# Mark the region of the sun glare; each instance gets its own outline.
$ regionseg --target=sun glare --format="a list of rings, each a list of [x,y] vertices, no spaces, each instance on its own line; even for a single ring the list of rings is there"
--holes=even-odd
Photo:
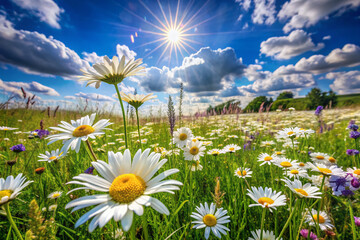
[[[167,40],[172,43],[175,44],[180,40],[181,36],[181,32],[177,31],[179,30],[174,29],[170,29],[167,34]]]

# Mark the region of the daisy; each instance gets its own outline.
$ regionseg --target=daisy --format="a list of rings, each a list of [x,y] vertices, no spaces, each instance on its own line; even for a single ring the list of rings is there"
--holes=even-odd
[[[309,162],[308,164],[309,168],[313,171],[318,172],[326,176],[337,175],[339,176],[344,175],[344,171],[340,168],[339,167],[334,165],[329,167],[323,164],[320,164],[316,163],[315,165]]]
[[[299,179],[300,177],[307,178],[309,177],[306,170],[304,169],[302,169],[297,167],[293,167],[289,169],[286,169],[286,173],[285,174],[291,178],[294,178]]]
[[[210,208],[206,202],[204,203],[206,204],[200,204],[200,206],[195,208],[197,212],[192,212],[191,217],[195,219],[196,220],[191,222],[195,224],[193,228],[197,229],[204,228],[205,228],[205,239],[209,239],[210,231],[212,231],[215,236],[219,238],[221,238],[221,232],[223,235],[227,235],[227,231],[231,231],[227,227],[222,225],[230,222],[229,218],[231,217],[227,215],[227,210],[223,210],[223,208],[220,208],[216,210],[215,204],[211,202]]]
[[[296,160],[292,160],[284,157],[277,157],[279,158],[275,158],[273,162],[275,165],[281,168],[285,168],[286,169],[294,167],[297,167],[298,165],[298,164]]]
[[[249,207],[258,206],[260,206],[264,208],[269,208],[270,212],[272,209],[276,209],[276,207],[286,205],[286,199],[285,195],[281,195],[281,192],[276,193],[278,192],[272,190],[271,188],[265,187],[265,190],[261,187],[257,188],[255,187],[251,187],[251,190],[247,189],[248,193],[246,194],[249,196],[256,202],[258,203],[254,204],[250,204]]]
[[[262,141],[260,145],[262,147],[269,147],[275,144],[275,142],[273,141]]]
[[[299,133],[300,128],[296,127],[294,128],[285,128],[282,130],[278,131],[277,136],[276,134],[276,138],[284,139],[293,138],[291,139],[296,138]]]
[[[55,211],[56,210],[58,205],[56,204],[51,205],[49,207],[49,211]]]
[[[262,239],[265,240],[276,240],[276,237],[272,231],[266,230],[268,231],[263,230],[263,234]],[[249,237],[248,240],[261,240],[261,229],[258,229],[258,231],[257,229],[255,233],[255,231],[251,231],[252,237]],[[281,238],[277,240],[282,240],[282,238]]]
[[[318,152],[313,152],[315,153],[310,153],[310,157],[312,161],[320,163],[324,162],[325,159],[329,158],[329,156],[327,154]]]
[[[122,100],[129,103],[132,106],[136,109],[138,109],[141,105],[147,101],[148,101],[157,97],[158,96],[152,96],[153,93],[147,94],[148,95],[140,94],[126,94],[123,92],[121,92]]]
[[[258,161],[263,163],[260,164],[260,166],[261,166],[265,164],[271,165],[271,163],[277,156],[273,154],[274,155],[270,155],[266,153],[261,153],[258,158]]]
[[[15,128],[4,126],[0,126],[0,130],[3,131],[9,131],[18,129],[19,128]]]
[[[184,154],[185,160],[199,160],[201,156],[204,156],[204,151],[206,150],[204,146],[202,146],[202,142],[200,141],[195,142],[191,141],[190,141],[184,149]]]
[[[282,151],[275,151],[274,154],[276,154],[278,156],[285,155],[285,150],[280,150]]]
[[[69,192],[82,189],[94,190],[103,193],[94,195],[81,197],[72,201],[66,205],[66,209],[74,207],[73,212],[83,208],[95,205],[97,206],[85,214],[75,223],[76,228],[92,218],[88,228],[90,233],[97,227],[101,228],[112,219],[116,221],[120,220],[124,231],[128,231],[132,224],[134,211],[139,216],[143,215],[144,211],[143,206],[150,206],[159,213],[169,215],[169,211],[165,205],[157,199],[150,196],[151,194],[163,192],[173,193],[173,190],[179,190],[178,186],[183,184],[175,180],[169,180],[161,181],[165,178],[179,171],[178,169],[173,169],[167,170],[154,177],[155,173],[167,162],[167,158],[160,161],[160,153],[150,153],[150,148],[144,151],[138,150],[132,160],[129,149],[123,153],[108,152],[108,163],[101,161],[92,162],[93,166],[102,177],[89,174],[84,174],[74,177],[74,181],[67,183],[83,185],[83,187],[76,188]]]
[[[201,165],[199,160],[195,161],[191,164],[190,168],[191,170],[192,171],[201,171],[203,168],[203,166]]]
[[[318,224],[323,231],[333,229],[334,227],[331,223],[330,219],[327,214],[323,211],[320,211],[319,214],[319,218],[317,210],[312,209],[310,213],[309,210],[306,216],[305,221],[305,222],[309,223],[310,226],[315,226],[315,224],[314,220],[316,221],[316,225]]]
[[[59,149],[56,150],[52,150],[51,153],[47,151],[46,150],[45,154],[41,154],[37,157],[41,159],[37,161],[45,161],[49,162],[49,163],[53,161],[57,162],[60,158],[64,156],[62,151],[61,153]]]
[[[310,198],[321,198],[321,194],[323,194],[320,192],[318,187],[311,186],[311,184],[310,183],[306,183],[304,186],[300,181],[296,179],[293,181],[290,180],[286,178],[281,180],[284,181],[287,187],[289,187],[291,191],[295,193],[301,197]]]
[[[24,182],[26,181],[26,177],[21,173],[14,178],[12,175],[7,177],[6,180],[4,178],[0,178],[0,206],[10,201],[15,199],[21,192],[20,191],[34,181],[30,181]]]
[[[313,175],[308,179],[315,185],[321,187],[324,176],[325,175]],[[324,181],[324,186],[330,187],[329,177],[328,179],[327,177]]]
[[[62,124],[57,125],[60,127],[50,127],[51,129],[56,130],[63,133],[52,135],[46,138],[51,140],[48,145],[53,143],[59,140],[63,140],[64,144],[60,151],[66,153],[70,147],[78,153],[81,145],[81,141],[85,141],[89,139],[87,138],[95,139],[96,136],[104,134],[103,130],[109,130],[105,128],[113,123],[109,123],[109,119],[103,119],[94,124],[93,124],[95,119],[96,113],[92,113],[90,117],[88,115],[79,119],[75,121],[72,120],[70,124],[64,121],[61,121]]]
[[[178,147],[182,147],[186,146],[187,142],[192,140],[193,136],[192,132],[189,128],[183,127],[179,129],[173,133],[174,138],[173,139],[174,143],[176,143]]]
[[[235,144],[231,144],[224,147],[224,152],[228,152],[233,153],[241,149],[242,148]]]
[[[235,170],[235,176],[240,177],[238,178],[242,178],[251,177],[252,172],[253,173],[250,168],[246,168],[240,167],[239,168]]]
[[[48,198],[52,199],[56,199],[60,197],[62,194],[62,192],[61,191],[58,191],[54,192],[48,195]]]
[[[79,80],[83,81],[87,81],[87,86],[95,83],[95,88],[100,88],[101,82],[105,82],[109,84],[117,84],[123,81],[127,77],[137,75],[142,75],[145,68],[146,67],[140,66],[142,63],[142,59],[135,60],[134,58],[130,60],[125,64],[125,56],[124,54],[119,62],[118,56],[114,56],[111,61],[107,56],[103,56],[103,62],[94,64],[91,69],[89,66],[87,69],[79,69],[83,72],[83,76],[79,76]]]
[[[207,153],[208,155],[217,156],[220,154],[223,154],[225,152],[223,150],[217,149],[211,149],[213,150],[209,150]]]
[[[360,169],[359,169],[355,167],[351,168],[347,168],[347,172],[353,174],[355,178],[356,177],[359,178],[360,176]]]

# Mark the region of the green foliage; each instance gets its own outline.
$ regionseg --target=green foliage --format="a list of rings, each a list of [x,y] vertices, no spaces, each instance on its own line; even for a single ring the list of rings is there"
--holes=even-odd
[[[292,99],[294,96],[292,92],[290,91],[285,91],[281,93],[280,93],[276,100],[288,99]]]
[[[206,113],[213,113],[215,110],[216,114],[221,114],[224,109],[228,111],[231,110],[233,111],[240,110],[239,104],[240,106],[241,102],[234,99],[228,101],[215,106],[216,107],[209,106],[206,111],[208,112]]]
[[[261,105],[264,103],[263,108],[265,108],[269,106],[273,101],[272,98],[268,99],[267,98],[266,96],[259,96],[255,98],[246,106],[245,111],[246,112],[255,112],[259,111]]]
[[[320,105],[326,107],[324,106],[328,106],[331,104],[332,107],[336,106],[337,102],[337,98],[336,94],[332,91],[326,92],[320,92],[322,91],[318,88],[313,88],[307,95],[306,97],[309,101],[309,108],[311,109],[315,109]]]

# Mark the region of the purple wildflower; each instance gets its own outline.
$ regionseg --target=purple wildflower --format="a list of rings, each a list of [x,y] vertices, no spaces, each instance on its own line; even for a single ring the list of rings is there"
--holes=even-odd
[[[358,178],[354,177],[353,178],[351,181],[351,187],[355,190],[359,189],[360,187],[360,182]]]
[[[355,225],[359,227],[360,225],[360,218],[355,216],[354,217]]]
[[[348,173],[345,177],[341,176],[332,175],[329,180],[331,188],[332,188],[333,192],[334,195],[336,196],[345,195],[343,196],[353,195],[354,193],[349,189],[352,178],[353,177],[349,174]]]
[[[359,151],[355,149],[347,149],[346,152],[347,155],[352,156],[360,154],[359,153]]]
[[[304,238],[307,239],[309,232],[309,230],[307,229],[303,229],[300,231],[300,235]],[[310,232],[310,236],[309,236],[311,240],[318,240],[318,237],[312,232]]]
[[[348,126],[348,129],[355,131],[357,131],[359,127],[357,126],[359,125],[353,124],[352,124]]]
[[[323,106],[318,106],[315,112],[315,115],[319,116],[321,113],[323,109]]]
[[[25,146],[22,144],[17,144],[19,145],[15,145],[10,148],[10,150],[16,153],[18,153],[22,152],[26,150]]]
[[[360,136],[360,132],[355,131],[351,131],[349,137],[355,139],[359,138]]]
[[[94,167],[90,167],[88,168],[83,172],[89,174],[93,174]]]

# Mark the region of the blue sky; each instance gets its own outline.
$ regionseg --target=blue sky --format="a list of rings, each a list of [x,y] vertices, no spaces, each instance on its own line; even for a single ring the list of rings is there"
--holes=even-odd
[[[294,92],[296,96],[303,96],[313,87],[320,87],[323,91],[333,90],[339,94],[360,93],[360,0],[331,1],[296,0],[280,1],[273,0],[183,1],[95,1],[13,0],[3,0],[0,9],[0,90],[2,102],[10,95],[21,96],[20,87],[38,96],[37,106],[55,106],[59,104],[64,108],[85,99],[109,106],[116,104],[114,88],[103,83],[99,89],[88,87],[76,81],[80,69],[100,61],[102,56],[125,55],[129,58],[143,58],[147,74],[143,76],[126,79],[120,86],[124,92],[133,92],[135,87],[139,93],[153,92],[158,96],[157,100],[147,104],[146,110],[152,105],[154,109],[165,104],[169,94],[173,95],[177,103],[180,83],[185,83],[185,104],[190,112],[231,99],[239,99],[244,107],[254,96],[264,95],[275,98],[280,92],[288,90]],[[174,20],[178,9],[178,24],[183,17],[182,27],[188,31],[182,36],[184,49],[176,51],[164,51],[168,39],[156,42],[161,36],[155,34],[167,21]]]

